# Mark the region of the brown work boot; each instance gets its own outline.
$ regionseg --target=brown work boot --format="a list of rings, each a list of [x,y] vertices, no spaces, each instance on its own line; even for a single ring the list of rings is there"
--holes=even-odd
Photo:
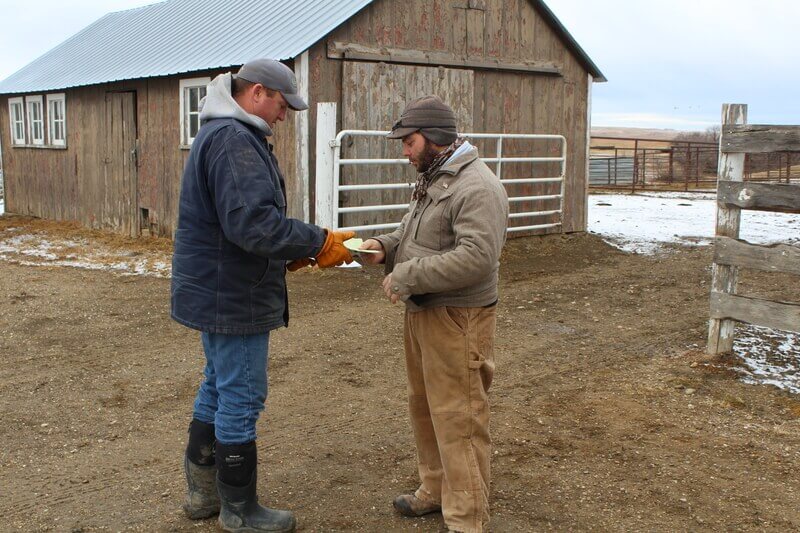
[[[393,502],[394,509],[401,515],[409,517],[419,517],[428,514],[441,511],[441,505],[435,502],[422,500],[418,498],[413,494],[404,494],[395,498]]]

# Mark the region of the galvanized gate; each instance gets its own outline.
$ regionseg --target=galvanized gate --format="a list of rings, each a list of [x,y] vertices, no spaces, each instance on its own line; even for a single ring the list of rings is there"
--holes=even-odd
[[[347,138],[369,137],[383,140],[388,131],[362,130],[346,130],[336,133],[336,105],[332,103],[319,103],[317,118],[316,185],[315,218],[316,224],[327,227],[356,231],[386,230],[396,228],[409,204],[405,203],[381,203],[366,205],[343,205],[341,192],[412,189],[414,182],[392,183],[341,183],[342,168],[349,166],[385,166],[408,165],[408,160],[404,158],[342,158],[342,147]],[[509,193],[510,213],[509,233],[547,229],[561,226],[563,214],[567,147],[565,136],[559,135],[488,133],[463,133],[468,140],[493,140],[496,144],[496,156],[480,158],[486,163],[494,166],[495,173],[506,187],[529,184],[555,184],[558,188],[558,193],[514,196]],[[535,156],[525,157],[507,157],[503,155],[503,140],[549,141],[558,143],[559,155],[550,157]],[[552,176],[503,179],[503,164],[558,165],[559,171]],[[385,217],[383,222],[358,225],[340,226],[340,216],[349,213],[385,212],[396,211],[395,215]],[[526,202],[535,202],[558,201],[558,208],[551,209],[514,210],[514,206]],[[556,216],[555,221],[514,226],[510,222],[516,219],[532,219]]]

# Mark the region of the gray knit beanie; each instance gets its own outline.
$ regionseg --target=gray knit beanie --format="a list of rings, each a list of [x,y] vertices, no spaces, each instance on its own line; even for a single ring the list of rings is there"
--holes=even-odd
[[[387,137],[391,139],[401,139],[414,132],[418,131],[426,138],[436,145],[447,146],[454,142],[457,137],[456,116],[452,109],[437,96],[431,95],[418,98],[408,103],[400,118],[393,126]]]

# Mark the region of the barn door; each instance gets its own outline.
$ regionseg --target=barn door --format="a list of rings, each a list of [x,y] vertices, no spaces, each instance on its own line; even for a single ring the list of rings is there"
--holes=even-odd
[[[407,102],[418,97],[431,94],[438,95],[455,110],[458,120],[458,130],[465,132],[472,131],[472,124],[474,85],[474,72],[467,70],[379,63],[345,61],[343,73],[343,98],[342,121],[343,129],[376,130],[388,130],[399,117]],[[412,182],[417,178],[413,167],[381,166],[344,167],[341,177],[341,184],[393,183]],[[402,158],[401,142],[372,137],[351,138],[342,149],[344,158]],[[343,203],[352,206],[376,204],[400,204],[408,202],[410,195],[410,190],[356,191],[344,193]],[[349,213],[343,216],[342,226],[350,226],[378,223],[388,216],[384,212]],[[390,218],[399,220],[401,216],[391,212]]]
[[[105,99],[106,114],[105,121],[104,186],[103,205],[104,219],[106,224],[131,236],[137,236],[139,232],[137,169],[138,165],[137,140],[136,92],[108,92]]]

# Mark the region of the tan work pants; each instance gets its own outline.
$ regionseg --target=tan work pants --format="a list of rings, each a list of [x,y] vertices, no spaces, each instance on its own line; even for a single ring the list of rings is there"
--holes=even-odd
[[[407,368],[410,413],[418,452],[418,468],[422,484],[415,495],[422,500],[441,503],[444,520],[449,528],[468,533],[481,532],[489,520],[490,450],[488,390],[494,373],[493,350],[496,320],[496,306],[485,308],[438,307],[405,314],[404,340]]]

